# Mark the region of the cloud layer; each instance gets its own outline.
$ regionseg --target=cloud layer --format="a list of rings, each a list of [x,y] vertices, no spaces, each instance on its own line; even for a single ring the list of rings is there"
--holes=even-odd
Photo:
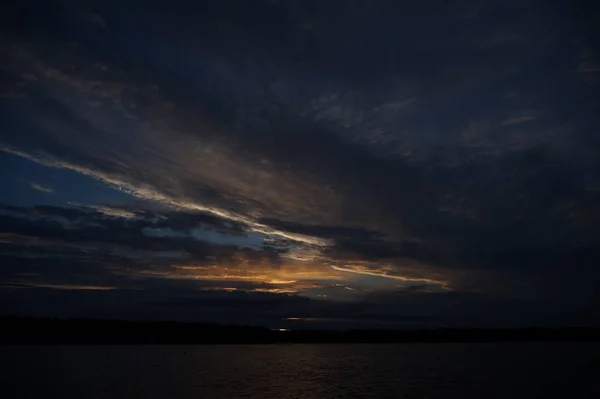
[[[187,2],[128,2],[115,8],[99,2],[36,2],[8,7],[0,37],[1,76],[0,113],[5,123],[0,134],[2,156],[18,156],[51,168],[75,171],[132,196],[128,204],[82,203],[27,208],[14,204],[3,209],[2,280],[6,287],[64,288],[111,287],[159,292],[156,281],[194,303],[190,290],[203,295],[282,295],[286,301],[340,302],[374,306],[371,294],[388,304],[390,314],[404,312],[409,290],[422,310],[453,297],[478,309],[488,301],[530,301],[550,315],[558,302],[592,320],[596,302],[600,184],[597,131],[599,109],[596,36],[584,16],[544,1],[528,2],[505,0],[407,4],[391,1],[313,2]],[[36,181],[31,187],[54,197],[61,194]],[[317,310],[301,317],[320,318]]]

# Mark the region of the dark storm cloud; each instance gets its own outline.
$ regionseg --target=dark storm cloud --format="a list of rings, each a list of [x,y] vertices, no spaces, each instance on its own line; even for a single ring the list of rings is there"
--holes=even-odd
[[[74,243],[108,242],[142,251],[184,251],[194,262],[217,256],[239,262],[237,249],[201,240],[216,235],[241,237],[259,250],[244,250],[242,258],[277,266],[291,259],[318,264],[321,269],[434,283],[448,290],[522,298],[531,295],[548,300],[564,294],[593,300],[593,287],[600,278],[597,255],[600,193],[598,124],[597,33],[575,7],[544,1],[479,1],[452,2],[337,1],[238,2],[129,1],[116,7],[99,2],[47,2],[8,7],[0,35],[1,79],[2,150],[48,166],[73,170],[120,189],[141,200],[134,206],[80,204],[79,209],[34,208],[38,215],[53,216],[34,220],[4,215],[10,233]],[[86,228],[66,230],[57,217]]]

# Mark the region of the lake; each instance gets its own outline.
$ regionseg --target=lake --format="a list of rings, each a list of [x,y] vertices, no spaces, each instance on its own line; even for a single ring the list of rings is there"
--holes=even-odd
[[[600,397],[600,343],[448,343],[444,344],[349,344],[327,345],[323,344],[179,346],[53,346],[0,347],[0,398],[128,398],[132,399],[199,398],[321,399],[334,398],[495,398]]]

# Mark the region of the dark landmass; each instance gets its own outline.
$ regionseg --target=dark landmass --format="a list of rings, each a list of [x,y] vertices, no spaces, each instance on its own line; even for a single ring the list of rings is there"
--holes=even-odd
[[[515,329],[439,329],[417,330],[353,330],[343,331],[307,330],[281,331],[258,327],[196,323],[103,320],[87,319],[48,319],[6,316],[0,318],[0,344],[6,345],[79,344],[256,344],[279,343],[391,343],[414,342],[494,342],[543,341],[600,341],[600,327],[531,328]]]

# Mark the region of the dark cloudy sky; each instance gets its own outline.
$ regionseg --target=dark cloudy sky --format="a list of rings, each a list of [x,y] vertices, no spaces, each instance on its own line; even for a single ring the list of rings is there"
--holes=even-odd
[[[404,1],[390,0],[223,0],[201,1],[159,0],[88,1],[77,0],[3,1],[0,16],[0,313],[41,316],[195,320],[275,326],[285,322],[304,327],[387,327],[569,325],[600,323],[600,43],[598,10],[585,1],[515,0]]]

